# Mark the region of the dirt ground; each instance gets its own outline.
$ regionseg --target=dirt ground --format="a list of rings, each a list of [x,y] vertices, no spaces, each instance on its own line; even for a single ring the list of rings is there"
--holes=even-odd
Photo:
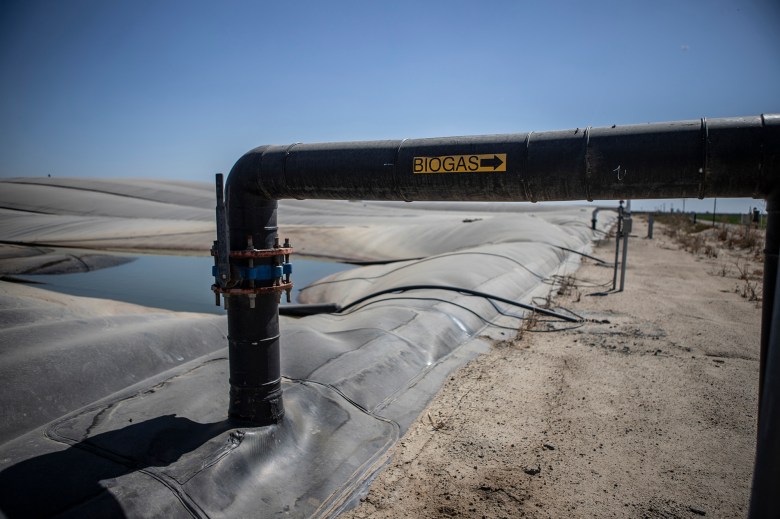
[[[656,225],[654,240],[646,239],[646,223],[636,220],[630,244],[625,292],[598,296],[606,282],[611,288],[612,270],[587,259],[576,273],[575,287],[558,297],[558,303],[593,321],[580,326],[540,323],[517,340],[497,341],[491,352],[480,357],[453,374],[432,403],[398,443],[386,468],[377,478],[359,507],[340,516],[346,518],[414,517],[645,517],[649,518],[746,517],[754,458],[759,356],[760,304],[743,296],[745,280],[739,278],[741,272],[760,270],[760,262],[738,264],[733,253],[710,246],[708,255],[686,252]],[[595,249],[594,255],[612,261],[615,240],[606,240]]]

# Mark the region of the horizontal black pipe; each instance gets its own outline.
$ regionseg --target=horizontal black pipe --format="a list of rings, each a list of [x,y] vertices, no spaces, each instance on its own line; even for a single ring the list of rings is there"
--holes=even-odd
[[[238,160],[231,171],[226,192],[228,231],[231,252],[251,247],[268,249],[278,242],[276,223],[276,200],[281,198],[472,201],[551,201],[604,199],[724,196],[768,197],[776,188],[780,160],[780,115],[757,116],[552,131],[503,135],[317,144],[268,145],[251,150]],[[228,315],[230,341],[231,415],[258,423],[273,423],[283,416],[279,363],[278,294],[263,294],[253,306],[246,297],[231,297]],[[247,267],[246,259],[232,258],[231,267]],[[253,288],[242,280],[237,288]]]
[[[288,304],[279,306],[279,314],[282,315],[294,317],[300,317],[325,313],[335,313],[341,311],[341,307],[335,303],[316,303],[312,304]]]
[[[275,205],[278,198],[461,201],[544,201],[727,197],[776,198],[780,168],[780,115],[755,116],[565,130],[502,135],[316,144],[267,145],[249,151],[235,163],[228,182],[227,201],[230,247],[233,252],[248,247],[246,236],[251,235],[255,248],[270,248],[277,238]],[[278,334],[278,300],[272,295],[259,297],[255,307],[239,296],[227,310],[230,339],[231,415],[260,424],[276,423],[283,417]],[[778,472],[766,469],[780,465],[777,449],[770,452],[758,445],[768,458],[757,465],[756,478],[769,480],[766,489],[778,489]],[[760,442],[773,438],[780,427],[775,403],[763,405]],[[754,508],[762,511],[761,499],[775,499],[763,486],[753,493]],[[764,332],[762,336],[762,367],[768,355],[779,355]],[[773,314],[772,300],[765,299],[764,320]],[[237,267],[246,261],[236,260]]]
[[[576,200],[745,196],[766,197],[775,190],[780,162],[780,115],[758,116],[675,122],[502,135],[316,144],[269,145],[257,148],[242,156],[232,169],[226,190],[231,251],[245,249],[250,235],[255,247],[268,248],[278,239],[276,227],[276,200],[286,198],[398,200],[550,201]],[[231,414],[258,422],[276,422],[282,415],[279,369],[278,303],[271,295],[259,297],[255,308],[238,296],[228,309],[231,349]],[[259,402],[272,416],[250,410]],[[232,266],[244,266],[245,260],[232,259]]]
[[[475,201],[548,201],[643,198],[766,197],[775,187],[780,151],[780,115],[757,116],[683,121],[675,122],[482,136],[312,144],[270,145],[257,148],[244,155],[235,165],[231,174],[249,175],[253,178],[255,195],[265,198]]]

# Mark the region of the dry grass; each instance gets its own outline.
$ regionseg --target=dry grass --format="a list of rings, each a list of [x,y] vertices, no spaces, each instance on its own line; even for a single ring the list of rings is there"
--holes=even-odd
[[[518,345],[528,331],[536,328],[539,322],[539,316],[536,311],[532,311],[525,316],[521,326],[518,329],[514,337],[507,339],[498,341],[494,343],[494,347],[501,348],[505,348],[518,347]]]
[[[714,228],[702,223],[693,224],[686,215],[666,215],[661,220],[665,226],[665,233],[680,245],[684,249],[696,255],[701,253],[710,258],[716,258],[720,255],[718,249],[735,250],[745,252],[755,259],[760,259],[763,252],[764,234],[760,231],[744,225],[721,224]]]
[[[729,275],[731,271],[729,267],[724,263],[722,264],[721,264],[719,269],[717,270],[715,274],[721,277],[725,277]]]
[[[762,285],[763,270],[761,266],[763,259],[764,233],[748,226],[722,223],[714,227],[700,223],[694,225],[686,215],[662,215],[660,220],[665,226],[664,232],[682,248],[696,256],[702,256],[709,259],[719,258],[725,260],[712,274],[722,277],[734,277],[738,282],[734,291],[749,301],[759,303],[762,299]]]
[[[558,285],[557,294],[559,296],[572,296],[572,298],[576,297],[576,301],[580,301],[580,295],[577,284],[577,278],[573,275],[567,275],[557,278]]]
[[[752,269],[748,260],[736,260],[735,265],[738,280],[742,282],[735,287],[735,292],[749,301],[758,303],[762,301],[762,288],[761,286],[763,271],[756,269]]]
[[[759,282],[755,281],[748,280],[744,280],[742,284],[737,286],[735,290],[740,296],[752,302],[760,303],[762,300],[762,291],[759,286]]]
[[[539,316],[535,311],[531,311],[525,318],[522,325],[518,330],[516,335],[514,339],[515,342],[522,340],[522,339],[527,331],[532,330],[536,327],[539,321]]]
[[[758,230],[743,226],[733,227],[735,226],[728,227],[724,225],[724,228],[718,233],[718,237],[725,245],[729,250],[739,249],[747,252],[757,259],[761,257],[763,246],[763,236]]]

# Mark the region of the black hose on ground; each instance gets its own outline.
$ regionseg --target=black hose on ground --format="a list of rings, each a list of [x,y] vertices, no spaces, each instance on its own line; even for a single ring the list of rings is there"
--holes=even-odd
[[[601,264],[609,266],[613,266],[613,264],[604,260],[591,255],[565,247],[561,246],[554,246],[562,250],[582,256],[593,260]]]
[[[362,306],[353,310],[353,312],[364,308],[370,305],[386,301],[401,300],[406,300],[433,301],[442,303],[452,305],[470,313],[478,318],[488,326],[515,331],[517,331],[518,327],[507,326],[496,324],[473,310],[463,305],[445,299],[430,297],[422,297],[401,296],[397,297],[385,298],[367,302]],[[520,320],[528,320],[528,317],[513,315],[509,314],[508,316]]]
[[[545,277],[535,272],[520,262],[509,256],[495,253],[480,251],[458,251],[421,258],[415,258],[407,260],[395,260],[382,263],[351,263],[356,265],[385,264],[406,261],[417,261],[414,263],[400,266],[376,276],[359,276],[330,280],[319,281],[311,284],[301,289],[301,292],[320,285],[333,284],[357,280],[370,280],[379,279],[397,271],[417,265],[421,263],[458,255],[477,255],[498,257],[505,259],[514,263],[539,279],[544,281]]]
[[[538,313],[571,322],[582,322],[576,318],[532,305],[521,303],[497,296],[469,289],[449,286],[429,285],[407,285],[378,291],[365,296],[342,307],[341,313],[365,301],[385,294],[415,290],[442,290],[449,291],[490,299]]]
[[[318,303],[316,304],[288,304],[279,306],[279,315],[298,317],[327,313],[337,313],[342,309],[337,303]]]

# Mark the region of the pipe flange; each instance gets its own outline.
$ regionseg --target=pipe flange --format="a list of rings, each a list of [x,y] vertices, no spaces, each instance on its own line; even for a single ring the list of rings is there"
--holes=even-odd
[[[289,291],[293,288],[293,282],[282,282],[277,285],[266,287],[242,288],[224,288],[214,284],[211,288],[214,293],[229,296],[245,296],[270,293],[279,292],[279,293]]]
[[[293,252],[293,247],[279,247],[281,248],[267,249],[257,249],[235,250],[230,252],[230,257],[239,258],[266,258],[270,257],[291,255]],[[212,248],[211,253],[212,256],[216,256],[219,254]]]

